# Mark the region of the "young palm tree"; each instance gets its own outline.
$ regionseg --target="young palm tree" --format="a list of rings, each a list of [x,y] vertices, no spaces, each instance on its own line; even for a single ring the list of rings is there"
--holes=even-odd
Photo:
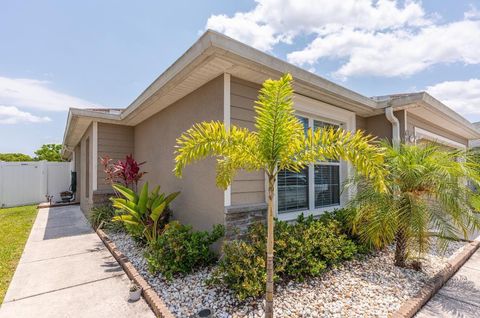
[[[479,228],[480,224],[479,214],[472,208],[478,200],[478,195],[468,186],[467,179],[477,186],[480,182],[479,165],[473,161],[472,153],[456,151],[445,151],[434,145],[401,145],[398,149],[385,143],[385,167],[389,172],[385,181],[389,191],[380,193],[370,186],[369,182],[361,182],[361,189],[354,200],[349,203],[356,208],[352,220],[353,232],[358,234],[365,241],[377,247],[381,247],[395,241],[396,246],[394,262],[396,266],[405,267],[410,248],[414,248],[420,257],[429,247],[432,237],[439,237],[440,248],[446,248],[449,239],[453,239],[461,235],[466,237],[469,232]]]
[[[303,125],[295,116],[293,108],[292,76],[287,74],[277,80],[268,80],[264,82],[255,106],[256,116],[255,131],[233,126],[228,129],[220,122],[204,122],[195,125],[177,139],[177,146],[174,173],[180,177],[185,166],[197,160],[212,156],[217,159],[217,175],[216,182],[219,187],[226,189],[239,169],[244,169],[248,171],[263,170],[268,180],[267,249],[267,276],[265,317],[273,317],[273,267],[274,245],[273,229],[274,223],[274,191],[278,172],[285,169],[298,172],[308,164],[329,159],[342,159],[350,161],[363,175],[380,189],[384,188],[383,181],[384,170],[382,169],[383,157],[378,148],[371,144],[372,138],[363,136],[361,132],[353,133],[338,129],[320,129],[314,132],[310,131],[305,135]]]

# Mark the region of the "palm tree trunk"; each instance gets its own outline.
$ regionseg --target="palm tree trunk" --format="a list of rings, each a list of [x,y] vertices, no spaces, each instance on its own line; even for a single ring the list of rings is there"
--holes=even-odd
[[[402,267],[406,267],[406,260],[407,242],[407,238],[404,231],[404,230],[401,229],[397,231],[395,239],[396,246],[395,255],[395,266]]]
[[[273,208],[274,192],[275,180],[275,176],[269,176],[268,203],[267,228],[267,271],[266,294],[265,318],[273,318],[273,300],[274,282],[273,284],[274,270],[273,260],[274,254],[274,227]]]

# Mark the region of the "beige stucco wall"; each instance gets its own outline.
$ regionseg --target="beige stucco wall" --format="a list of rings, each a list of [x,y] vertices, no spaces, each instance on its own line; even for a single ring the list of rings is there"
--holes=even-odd
[[[232,77],[231,80],[231,124],[237,126],[244,127],[254,131],[254,102],[257,98],[260,85],[256,84]],[[252,172],[240,171],[233,180],[231,188],[231,204],[234,205],[260,203],[265,203],[265,181],[263,172]]]
[[[384,114],[380,114],[374,116],[368,117],[363,120],[363,128],[366,133],[376,137],[380,140],[386,139],[391,141],[392,135],[392,124],[388,120]],[[401,140],[404,140],[405,132],[405,114],[403,110],[394,112],[395,117],[399,120],[400,126],[400,136]],[[357,116],[357,125],[359,122]]]
[[[87,162],[86,158],[87,154],[86,143],[87,145],[87,138],[89,141],[89,152],[91,157],[93,150],[93,125],[90,125],[86,131],[81,139],[80,144],[80,151],[81,155],[80,166],[80,176],[76,177],[80,177],[80,203],[82,211],[86,214],[88,213],[90,209],[92,204],[91,200],[93,192],[92,190],[93,170],[93,160],[88,160],[89,168],[87,170]],[[86,185],[87,179],[86,175],[88,171],[89,175],[89,193],[88,198],[86,194],[87,184]]]
[[[361,130],[365,132],[366,131],[367,123],[367,119],[363,117],[357,115],[356,118],[356,128],[357,130]]]
[[[223,121],[223,76],[215,79],[141,123],[134,128],[134,156],[137,161],[147,161],[143,167],[146,173],[144,180],[149,182],[150,186],[161,185],[161,191],[169,193],[176,191],[181,191],[180,195],[171,205],[174,214],[174,218],[183,223],[192,225],[198,230],[211,229],[212,224],[224,224],[224,191],[215,186],[215,163],[213,159],[202,160],[187,167],[184,171],[183,178],[179,179],[173,175],[172,170],[174,166],[174,147],[178,137],[195,123],[203,121],[219,120]]]
[[[105,177],[104,168],[99,159],[108,155],[112,160],[113,163],[119,160],[125,160],[126,155],[133,154],[134,150],[134,128],[130,126],[116,125],[114,124],[98,123],[98,144],[97,185],[97,189],[103,191],[111,190],[111,185],[105,181]]]
[[[441,127],[429,122],[424,119],[414,115],[407,111],[407,129],[409,134],[413,135],[415,127],[421,128],[429,131],[433,133],[449,139],[467,146],[469,141],[465,138],[448,131]]]

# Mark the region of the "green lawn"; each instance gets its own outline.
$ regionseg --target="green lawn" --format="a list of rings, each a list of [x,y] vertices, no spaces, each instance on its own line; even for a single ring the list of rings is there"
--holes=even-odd
[[[24,206],[20,207],[0,209],[0,304],[2,303],[6,292],[24,248],[27,239],[36,216],[37,212],[36,206]]]

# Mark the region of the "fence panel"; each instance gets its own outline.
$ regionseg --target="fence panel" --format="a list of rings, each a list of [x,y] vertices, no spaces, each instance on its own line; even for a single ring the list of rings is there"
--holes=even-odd
[[[54,195],[54,201],[60,200],[60,192],[69,190],[70,182],[70,163],[66,162],[49,162],[41,161],[39,162],[0,162],[0,207],[7,207],[30,204],[34,204],[46,201],[46,195]]]

